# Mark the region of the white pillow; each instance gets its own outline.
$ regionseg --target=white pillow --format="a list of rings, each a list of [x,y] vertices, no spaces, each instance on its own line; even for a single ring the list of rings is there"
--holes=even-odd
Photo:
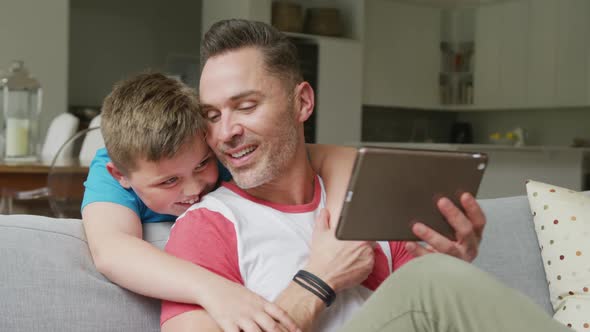
[[[535,226],[549,288],[551,302],[555,311],[554,318],[577,331],[590,331],[590,197],[578,192],[548,184],[532,181],[528,181],[526,185],[528,198]]]

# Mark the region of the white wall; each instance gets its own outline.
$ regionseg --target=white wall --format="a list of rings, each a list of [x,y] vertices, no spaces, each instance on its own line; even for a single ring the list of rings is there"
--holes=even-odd
[[[162,70],[170,68],[171,58],[195,62],[194,80],[198,79],[198,66],[201,18],[201,0],[180,0],[170,1],[148,0],[128,0],[124,1],[112,0],[71,0],[70,59],[70,74],[69,97],[70,105],[100,106],[104,97],[108,94],[115,82],[130,75],[147,69]]]
[[[41,137],[44,137],[44,133],[50,120],[57,115],[67,111],[68,48],[68,32],[69,0],[53,0],[49,1],[29,0],[0,0],[0,68],[7,69],[12,60],[17,59],[23,60],[26,66],[30,71],[41,83],[44,91],[43,108],[40,120]]]

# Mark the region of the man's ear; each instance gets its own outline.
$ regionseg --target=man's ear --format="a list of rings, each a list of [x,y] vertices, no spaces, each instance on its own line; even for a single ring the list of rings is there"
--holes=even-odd
[[[112,161],[111,161],[106,164],[107,171],[111,174],[112,177],[118,181],[121,186],[127,189],[131,188],[131,185],[127,177],[116,167]]]
[[[314,92],[313,89],[309,83],[304,81],[296,86],[294,95],[296,99],[295,104],[297,106],[297,110],[296,119],[301,123],[305,122],[311,115],[313,113],[315,102]]]

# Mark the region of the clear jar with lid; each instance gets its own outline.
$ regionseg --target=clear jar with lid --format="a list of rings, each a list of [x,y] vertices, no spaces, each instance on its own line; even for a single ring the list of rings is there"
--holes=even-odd
[[[20,162],[36,161],[38,158],[39,115],[41,110],[42,96],[41,84],[29,74],[22,61],[14,61],[11,65],[9,71],[2,77],[0,77],[0,99],[3,105],[4,122],[3,126],[4,130],[4,160]]]

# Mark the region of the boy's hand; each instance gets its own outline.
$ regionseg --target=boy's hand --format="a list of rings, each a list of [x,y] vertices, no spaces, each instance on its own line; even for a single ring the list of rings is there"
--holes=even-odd
[[[473,196],[467,192],[461,195],[460,201],[465,211],[465,214],[447,198],[441,198],[437,203],[438,208],[449,223],[455,229],[456,235],[456,241],[452,241],[423,224],[418,223],[413,226],[414,233],[422,240],[427,243],[427,247],[423,247],[414,242],[408,242],[405,247],[410,253],[417,257],[430,253],[437,252],[450,255],[468,262],[472,262],[476,258],[481,240],[486,221],[485,216],[479,205]]]
[[[335,292],[358,285],[366,279],[373,269],[374,261],[374,251],[372,242],[362,241],[341,241],[335,238],[335,233],[336,225],[330,225],[329,218],[329,214],[326,209],[322,209],[318,217],[314,228],[308,264],[305,269],[317,276],[333,288]]]
[[[214,296],[206,300],[208,306],[204,306],[207,311],[223,331],[230,332],[236,332],[240,331],[251,332],[267,331],[268,332],[301,332],[289,315],[277,305],[267,301],[260,296],[250,291],[244,287],[233,282],[220,278],[216,278],[221,284],[215,286],[217,289]]]

